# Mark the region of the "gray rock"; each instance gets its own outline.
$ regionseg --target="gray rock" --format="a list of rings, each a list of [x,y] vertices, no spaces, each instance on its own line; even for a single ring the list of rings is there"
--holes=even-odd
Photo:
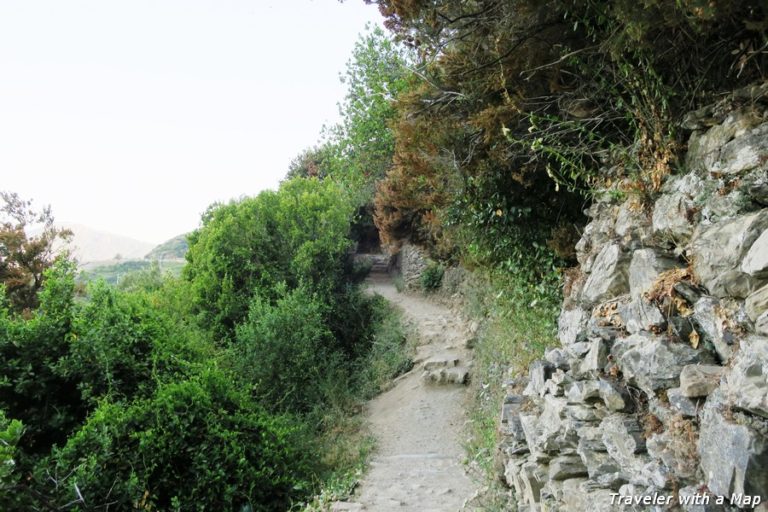
[[[768,336],[768,312],[764,312],[755,322],[755,332],[760,335]]]
[[[549,464],[549,480],[564,480],[572,478],[582,477],[588,475],[587,469],[581,458],[575,455],[569,456],[561,456],[553,458]]]
[[[575,381],[571,383],[565,391],[565,396],[567,399],[569,404],[576,404],[589,403],[600,399],[599,384],[595,381],[588,380],[590,381]]]
[[[673,316],[673,317],[668,318],[668,332],[680,342],[684,342],[685,343],[690,342],[692,332],[694,331],[694,327],[690,317]]]
[[[745,310],[751,321],[756,321],[758,317],[768,310],[768,285],[766,285],[751,294],[746,298],[745,305]]]
[[[643,430],[635,417],[617,413],[607,417],[601,422],[600,427],[603,441],[609,454],[614,457],[615,460],[621,464],[634,461],[634,455],[646,451],[645,440],[642,434]]]
[[[667,320],[656,305],[641,297],[637,297],[630,302],[619,307],[619,314],[622,319],[627,331],[634,334],[641,331],[652,332],[661,332],[665,330],[667,326]]]
[[[520,415],[523,405],[527,402],[526,398],[519,395],[510,395],[505,398],[502,408],[499,432],[504,436],[502,448],[507,454],[511,455],[529,452],[526,442],[525,435],[520,420]]]
[[[585,480],[574,478],[563,482],[562,492],[563,498],[562,511],[581,511],[602,512],[611,512],[615,511],[615,505],[611,505],[611,491],[604,489],[592,489],[584,488]]]
[[[741,271],[756,277],[764,278],[768,277],[768,230],[765,230],[752,245],[741,264]]]
[[[649,239],[651,235],[651,220],[642,208],[636,208],[631,201],[626,201],[618,208],[613,229],[616,234],[626,241],[632,240],[645,241]]]
[[[611,244],[605,246],[598,254],[582,292],[582,298],[588,304],[595,304],[615,297],[629,291],[628,270],[629,262],[627,256],[618,244]]]
[[[537,360],[529,365],[529,383],[523,393],[526,396],[540,396],[544,394],[546,381],[551,377],[555,369],[553,365],[547,361]]]
[[[683,394],[680,388],[671,388],[667,390],[667,396],[670,406],[684,417],[696,417],[699,410],[700,400],[693,399]]]
[[[628,407],[629,400],[628,396],[619,389],[615,384],[604,379],[599,379],[599,396],[603,401],[608,410],[613,411],[621,411]]]
[[[558,338],[562,344],[567,345],[575,342],[579,333],[584,330],[589,319],[589,313],[577,307],[572,309],[563,309],[558,320]]]
[[[720,150],[719,158],[711,166],[709,171],[714,173],[731,174],[740,174],[759,167],[765,167],[765,163],[768,159],[768,122],[753,128],[724,145]]]
[[[697,462],[694,456],[697,448],[692,440],[686,435],[681,435],[680,433],[667,430],[661,433],[652,434],[646,442],[647,449],[650,456],[661,461],[674,475],[679,480],[692,478],[696,475],[697,467]]]
[[[590,479],[596,480],[607,475],[618,477],[621,472],[621,466],[607,452],[591,450],[579,447],[577,450],[587,470]]]
[[[716,505],[716,497],[708,493],[702,491],[703,485],[693,485],[681,488],[678,492],[679,500],[682,508],[686,512],[725,512],[732,509],[723,505]]]
[[[606,343],[602,338],[596,337],[589,340],[590,348],[580,365],[580,369],[582,373],[590,373],[595,374],[603,370],[607,363],[608,348]]]
[[[570,358],[568,353],[564,349],[558,348],[554,348],[546,351],[544,356],[545,360],[549,362],[552,366],[558,369],[562,369],[567,371],[570,367]]]
[[[724,307],[722,307],[720,301],[713,297],[705,296],[694,304],[694,312],[693,317],[697,330],[703,341],[710,342],[715,349],[721,361],[725,361],[729,360],[733,352],[733,345],[735,337],[723,320],[727,314]]]
[[[692,198],[680,192],[674,192],[662,195],[655,204],[652,215],[652,226],[653,232],[659,239],[671,241],[676,245],[683,245],[689,240],[693,232],[693,226],[689,219],[690,215],[689,212],[693,211],[694,206]]]
[[[713,173],[733,174],[756,167],[759,163],[759,155],[765,144],[764,135],[760,135],[764,129],[760,125],[760,119],[754,113],[746,111],[733,111],[723,121],[703,133],[694,132],[689,141],[686,162],[688,168],[704,173]]]
[[[630,295],[634,298],[638,298],[642,296],[656,279],[661,272],[681,266],[674,259],[663,255],[653,249],[648,248],[634,251],[629,268],[629,277]]]
[[[699,451],[701,465],[709,490],[716,495],[729,497],[733,494],[744,494],[761,496],[764,502],[768,497],[768,438],[746,425],[733,423],[724,416],[717,406],[719,400],[710,399],[705,406],[700,422]]]
[[[730,296],[745,297],[745,293],[758,287],[759,280],[739,270],[742,260],[755,241],[768,226],[768,209],[718,223],[697,231],[691,244],[691,251],[694,273],[711,294],[718,297]]]
[[[733,367],[725,379],[724,392],[728,398],[729,402],[739,409],[768,418],[768,338],[759,336],[751,336],[742,340],[739,352],[735,356]]]
[[[699,288],[686,281],[680,281],[673,286],[674,290],[683,298],[688,302],[692,304],[696,303],[701,297],[705,293]]]
[[[670,342],[666,337],[640,334],[636,334],[618,341],[612,347],[612,354],[628,383],[639,387],[651,397],[656,390],[671,388],[677,385],[680,372],[685,365],[711,362],[711,357],[707,352],[694,349],[688,344]]]
[[[705,397],[718,387],[725,368],[717,365],[688,365],[683,367],[680,376],[680,390],[683,395],[690,398]]]

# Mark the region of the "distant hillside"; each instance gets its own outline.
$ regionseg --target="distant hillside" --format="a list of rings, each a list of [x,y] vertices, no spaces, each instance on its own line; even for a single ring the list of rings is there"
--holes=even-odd
[[[150,260],[166,260],[183,259],[188,249],[187,234],[181,234],[157,246],[145,255],[144,258]]]
[[[98,261],[141,258],[153,248],[153,244],[108,232],[96,230],[85,225],[72,223],[58,223],[59,227],[70,229],[74,235],[68,247],[80,263],[84,263]]]

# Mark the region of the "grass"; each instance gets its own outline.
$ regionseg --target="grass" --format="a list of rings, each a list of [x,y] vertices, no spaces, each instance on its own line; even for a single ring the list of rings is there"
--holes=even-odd
[[[503,469],[497,453],[500,407],[506,393],[505,381],[526,373],[529,364],[542,356],[546,348],[557,346],[557,320],[560,304],[559,291],[553,286],[542,288],[540,280],[527,279],[522,273],[512,274],[499,271],[474,272],[472,285],[467,287],[466,303],[467,313],[480,321],[481,325],[474,351],[474,370],[471,393],[472,399],[468,414],[470,422],[470,436],[466,446],[470,467],[476,469],[485,486],[485,491],[478,499],[477,505],[488,511],[511,510],[511,491],[502,483]]]

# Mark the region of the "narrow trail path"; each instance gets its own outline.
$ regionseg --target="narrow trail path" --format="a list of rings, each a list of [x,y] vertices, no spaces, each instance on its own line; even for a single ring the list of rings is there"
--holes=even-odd
[[[460,318],[447,308],[422,297],[398,293],[390,280],[382,276],[374,276],[368,287],[402,309],[406,320],[414,326],[420,338],[413,370],[395,380],[394,387],[369,402],[368,417],[371,430],[378,440],[378,449],[352,503],[336,503],[333,510],[448,512],[459,511],[474,492],[476,487],[464,471],[462,442],[465,423],[465,402],[467,398],[467,387],[461,383],[468,378],[469,352],[465,347],[467,331]]]

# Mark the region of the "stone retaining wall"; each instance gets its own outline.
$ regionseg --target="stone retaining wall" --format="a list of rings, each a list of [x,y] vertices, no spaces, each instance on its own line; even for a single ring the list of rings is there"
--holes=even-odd
[[[615,193],[593,203],[588,213],[591,219],[578,245],[579,271],[569,284],[559,323],[560,347],[547,352],[545,359],[531,364],[528,377],[510,382],[501,415],[502,453],[507,483],[514,488],[520,511],[684,510],[689,511],[735,510],[738,504],[751,509],[749,502],[730,503],[735,494],[768,500],[768,223],[768,108],[760,96],[768,90],[765,86],[735,93],[733,97],[689,115],[683,127],[691,131],[683,172],[669,177],[652,205]],[[650,500],[633,505],[619,505],[618,496]],[[680,501],[706,498],[710,504],[679,505]],[[723,506],[716,503],[718,495],[725,498]]]

